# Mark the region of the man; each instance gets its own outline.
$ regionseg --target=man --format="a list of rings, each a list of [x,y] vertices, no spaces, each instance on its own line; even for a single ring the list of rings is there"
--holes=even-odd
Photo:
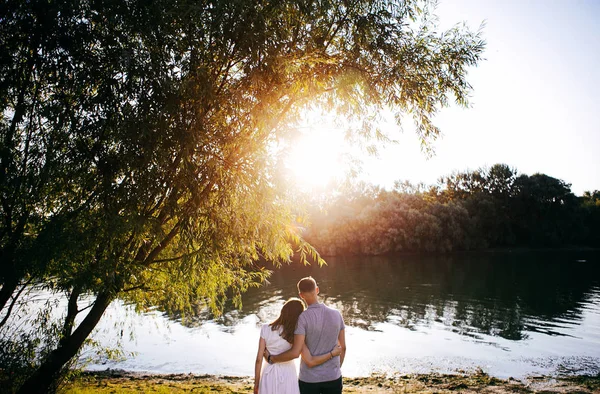
[[[338,394],[342,392],[342,383],[341,368],[346,354],[345,331],[345,325],[340,312],[319,302],[318,298],[319,290],[315,280],[310,276],[301,279],[297,285],[299,294],[309,307],[300,315],[294,335],[294,342],[291,349],[281,354],[268,356],[268,363],[283,362],[298,358],[305,343],[312,355],[321,355],[329,353],[338,343],[341,348],[341,354],[320,365],[311,368],[302,360],[300,365],[299,386],[301,394]]]

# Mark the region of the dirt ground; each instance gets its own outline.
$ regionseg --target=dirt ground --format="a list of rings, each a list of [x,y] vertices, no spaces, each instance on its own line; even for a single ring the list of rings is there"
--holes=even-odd
[[[370,377],[352,378],[344,378],[344,393],[481,393],[493,393],[497,394],[516,393],[600,393],[600,376],[585,376],[560,378],[544,377],[532,377],[523,381],[511,379],[505,380],[495,378],[483,373],[476,373],[465,375],[452,375],[430,374],[387,376],[374,375]],[[61,392],[69,394],[106,393],[237,393],[252,393],[253,379],[249,377],[235,377],[185,374],[153,375],[110,370],[102,372],[84,373],[73,381],[64,386]]]

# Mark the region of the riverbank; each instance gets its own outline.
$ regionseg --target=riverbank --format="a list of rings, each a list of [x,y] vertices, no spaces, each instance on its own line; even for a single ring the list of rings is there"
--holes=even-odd
[[[497,394],[520,393],[600,393],[600,375],[594,377],[584,376],[558,378],[548,377],[532,377],[522,381],[512,379],[502,380],[480,372],[475,374],[455,375],[429,374],[384,376],[376,375],[360,378],[344,378],[344,393],[492,393]],[[101,372],[86,372],[65,385],[60,392],[64,394],[145,393],[249,393],[253,391],[253,379],[249,377],[237,377],[183,374],[171,374],[159,375],[109,370]]]
[[[575,252],[588,253],[600,253],[600,247],[571,245],[565,246],[547,247],[521,246],[513,246],[493,247],[477,249],[463,250],[460,249],[448,251],[397,251],[378,254],[346,254],[342,253],[334,255],[320,254],[327,261],[328,258],[360,258],[387,257],[391,258],[400,257],[446,257],[459,256],[498,255],[538,254],[542,253],[571,253]],[[299,264],[300,262],[297,257],[293,262]]]

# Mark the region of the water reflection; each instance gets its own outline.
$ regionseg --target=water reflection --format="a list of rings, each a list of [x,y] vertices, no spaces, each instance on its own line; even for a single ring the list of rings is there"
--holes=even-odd
[[[347,325],[373,331],[382,323],[389,323],[414,331],[441,325],[443,329],[478,341],[489,341],[489,335],[515,341],[526,339],[533,333],[557,336],[576,335],[572,329],[581,321],[584,309],[600,297],[600,262],[598,252],[506,253],[460,254],[449,256],[422,256],[330,258],[326,267],[304,267],[294,264],[275,271],[268,286],[250,291],[243,297],[244,306],[242,311],[229,310],[218,322],[230,328],[249,315],[257,315],[260,322],[271,320],[286,299],[296,294],[295,284],[300,277],[313,275],[319,283],[322,299],[342,311]],[[206,315],[192,324],[201,324]]]

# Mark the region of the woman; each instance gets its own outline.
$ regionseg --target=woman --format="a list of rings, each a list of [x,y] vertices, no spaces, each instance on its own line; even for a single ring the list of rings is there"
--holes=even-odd
[[[296,366],[293,360],[287,362],[272,364],[263,363],[263,355],[266,348],[270,354],[280,354],[290,349],[294,339],[294,332],[299,316],[304,310],[304,304],[299,298],[290,298],[282,308],[279,316],[273,323],[262,325],[255,367],[255,377],[254,394],[299,394],[298,378]],[[312,356],[305,345],[302,350],[302,359],[310,368],[321,364],[340,354],[342,349],[338,346],[329,353],[318,356]]]

